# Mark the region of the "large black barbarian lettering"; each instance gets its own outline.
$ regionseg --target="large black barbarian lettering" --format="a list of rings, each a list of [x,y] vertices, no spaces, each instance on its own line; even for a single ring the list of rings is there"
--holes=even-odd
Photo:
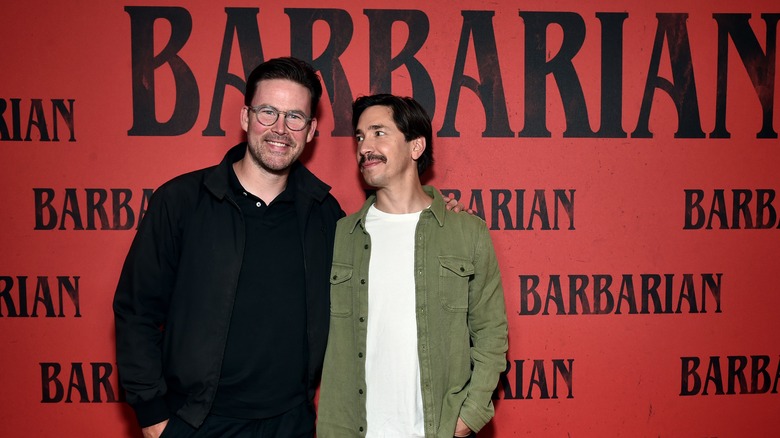
[[[207,128],[201,133],[205,136],[225,136],[225,131],[220,127],[221,115],[226,87],[229,85],[243,92],[246,85],[245,78],[249,76],[253,68],[263,60],[263,52],[260,40],[256,17],[259,10],[255,8],[225,8],[227,16],[225,29],[219,63],[217,71],[209,120]],[[233,35],[236,36],[241,57],[244,77],[239,77],[228,71],[233,46]]]
[[[193,127],[198,115],[200,98],[197,84],[194,74],[187,64],[178,54],[187,42],[192,30],[192,20],[188,10],[178,7],[128,7],[124,10],[130,15],[131,34],[133,117],[133,125],[127,134],[132,136],[143,135],[170,136],[186,133]],[[165,65],[170,68],[175,85],[175,102],[172,113],[167,121],[159,123],[155,106],[156,87],[155,82],[155,70]],[[155,56],[154,37],[154,23],[159,19],[165,19],[170,24],[171,34],[167,45]]]
[[[547,128],[547,78],[552,76],[560,96],[566,122],[564,137],[626,138],[627,134],[622,125],[624,68],[636,68],[638,62],[624,67],[623,27],[629,15],[624,12],[599,12],[595,14],[601,25],[600,127],[597,131],[592,128],[584,90],[574,63],[585,42],[587,27],[583,17],[573,12],[520,11],[519,16],[524,24],[524,125],[518,137],[549,137],[553,135]],[[180,135],[192,129],[199,113],[199,89],[194,74],[180,54],[192,31],[192,18],[186,9],[179,7],[128,7],[124,10],[130,15],[132,51],[133,123],[128,135]],[[514,135],[509,121],[493,21],[494,11],[461,11],[463,20],[449,88],[446,112],[438,137],[458,137],[455,121],[463,88],[474,92],[482,105],[486,122],[482,137],[510,137]],[[675,105],[678,122],[675,138],[703,138],[695,70],[687,25],[688,13],[659,13],[638,118],[631,138],[653,138],[649,125],[656,90],[666,93]],[[350,106],[353,96],[341,59],[353,40],[353,17],[344,9],[288,8],[284,11],[290,18],[290,54],[310,62],[321,72],[334,115],[333,136],[350,136]],[[435,86],[426,68],[416,56],[429,37],[430,19],[422,10],[365,10],[369,25],[368,67],[371,93],[391,92],[392,71],[406,68],[414,95],[433,116],[436,99]],[[717,40],[718,50],[715,114],[716,124],[710,137],[729,138],[726,120],[729,46],[732,42],[752,83],[762,109],[762,127],[756,138],[778,138],[773,125],[776,60],[776,30],[780,14],[761,14],[766,23],[765,52],[749,23],[750,14],[713,14],[718,26]],[[208,124],[202,135],[224,135],[219,122],[226,87],[230,86],[244,92],[245,80],[227,71],[236,37],[245,76],[264,58],[257,22],[258,8],[225,8],[227,17]],[[172,71],[176,97],[170,119],[158,122],[155,105],[156,86],[153,73],[164,66]],[[325,50],[314,60],[314,24],[323,21],[330,30]],[[165,20],[171,25],[171,34],[166,46],[155,55],[155,20]],[[550,25],[560,26],[563,33],[560,49],[552,56],[548,53],[547,30]],[[391,29],[398,22],[406,24],[409,34],[401,49],[391,47]],[[465,63],[472,45],[479,78],[465,75]],[[662,62],[669,64],[672,79],[660,76]]]
[[[47,142],[51,141],[56,142],[60,141],[60,127],[59,122],[61,118],[69,130],[68,141],[75,142],[74,107],[75,99],[67,99],[67,106],[64,99],[51,99],[51,112],[47,114],[44,108],[44,103],[42,99],[30,99],[28,115],[26,119],[26,133],[22,138],[22,99],[17,98],[7,99],[0,98],[0,141],[33,141],[33,130],[37,131],[36,141]],[[50,132],[49,122],[52,126]],[[8,104],[10,100],[10,109]],[[7,110],[10,114],[6,114]]]
[[[575,230],[574,215],[575,189],[552,189],[552,196],[546,189],[534,189],[533,198],[528,202],[526,189],[490,189],[490,197],[487,210],[482,189],[472,189],[468,203],[468,208],[474,210],[475,214],[488,222],[491,230],[558,230],[562,229]],[[441,189],[442,193],[461,201],[461,191],[457,189]]]
[[[751,28],[749,22],[750,14],[713,14],[714,19],[718,22],[718,52],[716,110],[716,123],[715,128],[711,135],[712,138],[731,138],[726,126],[726,112],[728,73],[729,37],[737,51],[749,76],[762,108],[762,130],[757,134],[757,138],[777,138],[778,134],[773,127],[773,114],[775,91],[776,54],[777,38],[777,24],[780,19],[780,14],[760,14],[766,25],[766,34],[765,38],[766,52],[762,51],[761,46]]]
[[[79,230],[130,230],[140,222],[145,212],[152,194],[153,189],[144,189],[136,211],[130,203],[133,198],[132,190],[125,188],[114,188],[110,189],[94,188],[84,189],[82,197],[75,188],[66,188],[63,196],[59,202],[55,204],[56,191],[52,188],[33,188],[35,212],[35,230],[64,230],[68,229]],[[106,207],[109,190],[111,194],[110,209]]]
[[[710,389],[714,390],[714,395],[755,394],[777,394],[780,377],[780,360],[770,369],[771,359],[769,355],[753,355],[749,356],[727,356],[724,360],[719,356],[712,356],[708,358],[707,372],[699,372],[699,368],[702,363],[702,359],[698,357],[681,357],[681,383],[680,396],[705,395],[710,395]],[[774,375],[770,374],[771,369],[775,370]],[[750,363],[750,371],[745,370]]]
[[[0,276],[0,317],[18,318],[57,317],[65,317],[66,296],[72,305],[72,317],[81,317],[80,308],[80,301],[79,276],[56,276],[56,294],[52,295],[51,279],[47,276],[37,276],[35,283],[34,297],[28,297],[28,276]],[[32,305],[27,301],[31,298],[33,299]]]
[[[686,22],[688,14],[657,14],[658,25],[637,126],[631,136],[635,138],[652,138],[649,128],[649,120],[655,89],[664,90],[672,99],[677,109],[678,121],[678,130],[675,134],[675,138],[702,138],[706,135],[702,132],[694,71]],[[673,82],[658,76],[664,39],[666,39],[671,63]]]
[[[514,373],[512,373],[512,362],[508,360],[506,370],[500,376],[498,385],[492,398],[515,399],[533,399],[535,394],[540,399],[559,399],[559,386],[564,386],[566,393],[565,398],[574,399],[573,391],[574,381],[573,363],[575,359],[552,359],[550,364],[546,360],[535,359],[529,373],[524,360],[514,360]],[[563,382],[559,385],[559,380]],[[499,394],[504,394],[501,398]]]
[[[432,79],[423,65],[415,56],[425,43],[429,34],[430,23],[427,16],[424,12],[417,10],[376,10],[368,9],[363,12],[368,18],[370,26],[369,51],[369,65],[370,93],[392,93],[392,72],[404,66],[408,72],[412,88],[412,95],[427,111],[432,118],[434,114],[436,98]],[[393,25],[400,22],[404,23],[408,30],[408,38],[404,46],[400,51],[391,47],[391,35]],[[393,51],[398,53],[395,57],[391,57]]]
[[[633,274],[623,274],[618,287],[612,275],[564,275],[550,274],[546,285],[541,285],[546,291],[544,298],[540,292],[541,277],[537,275],[519,275],[520,289],[520,308],[518,313],[522,316],[535,315],[577,315],[622,314],[625,310],[629,315],[644,314],[655,314],[708,313],[706,296],[708,291],[715,301],[715,313],[721,313],[721,285],[722,273],[702,273],[698,287],[693,274],[687,273],[677,277],[673,274],[640,274],[637,280]],[[640,302],[637,301],[635,281],[639,283]],[[618,288],[617,299],[615,293]]]
[[[705,198],[705,191],[701,189],[685,189],[684,219],[683,230],[713,229],[713,225],[716,221],[718,229],[780,229],[777,212],[773,204],[776,194],[774,189],[758,189],[754,191],[747,189],[732,189],[729,202],[724,189],[715,189],[712,193],[712,198],[707,212],[702,204]]]
[[[509,123],[497,48],[492,20],[495,12],[489,11],[463,11],[462,15],[464,20],[453,72],[447,106],[442,128],[437,134],[440,137],[458,137],[459,133],[455,127],[455,121],[460,95],[460,89],[465,87],[476,94],[483,106],[486,118],[486,129],[482,132],[483,137],[510,137],[515,136],[510,128]],[[473,35],[474,48],[480,81],[464,74],[469,44],[469,35]]]
[[[63,380],[60,376],[63,370],[63,365],[56,362],[40,362],[41,378],[41,403],[72,403],[76,401],[80,403],[110,403],[123,402],[125,398],[124,393],[115,380],[114,364],[105,362],[91,362],[87,364],[90,379],[88,383],[84,369],[86,364],[79,362],[73,362],[68,365],[70,369],[67,381]],[[119,391],[114,391],[115,387],[119,387]],[[90,386],[92,390],[90,395]],[[65,387],[67,383],[67,391]]]
[[[525,40],[525,125],[520,137],[551,137],[551,133],[546,126],[546,83],[548,75],[553,75],[560,93],[566,120],[567,130],[563,133],[564,137],[595,137],[596,133],[591,130],[583,89],[572,61],[585,42],[586,26],[581,16],[572,12],[519,12],[526,25]],[[598,18],[602,21],[602,65],[609,61],[609,65],[602,74],[602,126],[600,137],[625,137],[625,133],[620,126],[620,114],[604,108],[607,105],[618,104],[622,99],[622,71],[617,70],[622,66],[622,22],[629,16],[625,12],[616,14],[599,14]],[[547,61],[548,51],[546,42],[547,28],[552,24],[560,25],[563,31],[563,41],[557,54],[551,60]]]
[[[131,16],[134,124],[128,135],[179,135],[191,129],[198,114],[198,85],[191,70],[178,53],[184,46],[192,30],[192,19],[187,9],[167,7],[125,7],[126,12]],[[335,122],[332,136],[351,136],[351,105],[353,97],[340,57],[352,41],[353,24],[350,14],[340,9],[323,9],[289,8],[284,11],[291,18],[290,54],[307,61],[320,71],[333,111]],[[371,24],[371,91],[376,92],[391,92],[389,79],[394,70],[404,67],[409,71],[415,98],[419,99],[432,113],[436,101],[431,79],[424,67],[414,56],[426,40],[428,25],[427,16],[419,11],[387,10],[365,10]],[[225,135],[219,121],[226,87],[231,86],[244,93],[246,80],[228,72],[234,35],[236,35],[245,77],[258,64],[264,60],[256,17],[259,12],[258,8],[226,8],[227,19],[208,125],[202,135]],[[177,100],[170,120],[162,124],[156,120],[154,71],[167,64],[174,75]],[[394,22],[405,22],[409,29],[409,39],[405,47],[393,58],[387,36]],[[154,56],[154,22],[159,19],[167,20],[172,28],[171,39],[161,54]],[[330,39],[324,51],[315,59],[313,55],[313,29],[316,22],[326,22],[330,31]]]
[[[310,62],[314,68],[320,70],[333,110],[335,125],[331,135],[338,136],[352,136],[351,117],[352,94],[343,68],[339,58],[348,46],[352,38],[353,24],[350,16],[346,11],[337,9],[285,9],[285,13],[290,17],[291,25],[291,55]],[[313,59],[313,28],[316,21],[324,21],[329,27],[331,37],[324,51],[317,59]]]

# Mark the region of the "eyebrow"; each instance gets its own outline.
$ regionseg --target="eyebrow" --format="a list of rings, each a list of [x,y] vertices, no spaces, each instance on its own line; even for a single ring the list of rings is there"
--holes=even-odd
[[[367,127],[366,131],[371,131],[383,129],[387,129],[387,126],[382,124],[374,124],[376,125],[371,125]],[[355,134],[359,134],[363,133],[363,131],[359,129],[355,129]]]
[[[290,112],[294,113],[298,113],[304,115],[305,117],[306,113],[306,112],[300,109],[295,109],[281,110],[275,106],[270,104],[262,103],[252,107],[255,108],[271,108],[275,110],[276,111],[280,111],[290,113]]]

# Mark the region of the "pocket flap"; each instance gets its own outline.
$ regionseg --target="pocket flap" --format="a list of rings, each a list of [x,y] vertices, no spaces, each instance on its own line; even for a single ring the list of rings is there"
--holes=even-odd
[[[345,265],[340,265],[333,263],[330,278],[330,284],[334,285],[342,283],[352,278],[353,272],[353,267]]]
[[[470,276],[474,274],[474,266],[471,261],[463,258],[452,256],[439,256],[438,258],[440,263],[443,268],[459,276],[464,277]]]

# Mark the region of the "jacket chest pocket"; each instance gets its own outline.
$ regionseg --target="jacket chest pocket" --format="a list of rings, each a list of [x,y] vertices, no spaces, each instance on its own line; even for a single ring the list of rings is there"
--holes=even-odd
[[[330,307],[331,315],[335,317],[347,317],[352,315],[352,305],[353,297],[351,280],[353,275],[353,266],[333,263],[330,278]]]
[[[468,299],[469,283],[474,273],[474,264],[469,260],[464,258],[453,256],[439,256],[439,290],[442,306],[447,310],[455,312],[464,312],[468,310]]]

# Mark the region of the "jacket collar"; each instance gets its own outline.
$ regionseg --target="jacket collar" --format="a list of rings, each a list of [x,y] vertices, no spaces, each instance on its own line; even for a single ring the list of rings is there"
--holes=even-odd
[[[445,205],[442,197],[440,193],[435,187],[426,185],[423,188],[424,192],[433,198],[432,204],[427,210],[431,212],[440,227],[444,226],[446,211]],[[365,219],[370,206],[376,202],[376,194],[369,196],[361,208],[358,212],[343,219],[350,234],[353,233],[359,223],[364,229]]]
[[[247,143],[245,142],[231,148],[226,154],[221,162],[207,171],[207,174],[204,179],[204,184],[211,193],[218,198],[222,199],[230,193],[230,188],[229,177],[230,167],[237,161],[244,157],[246,151]],[[299,194],[302,194],[319,202],[321,202],[326,198],[330,191],[331,187],[320,180],[303,165],[298,160],[292,165],[289,177],[294,183]]]

